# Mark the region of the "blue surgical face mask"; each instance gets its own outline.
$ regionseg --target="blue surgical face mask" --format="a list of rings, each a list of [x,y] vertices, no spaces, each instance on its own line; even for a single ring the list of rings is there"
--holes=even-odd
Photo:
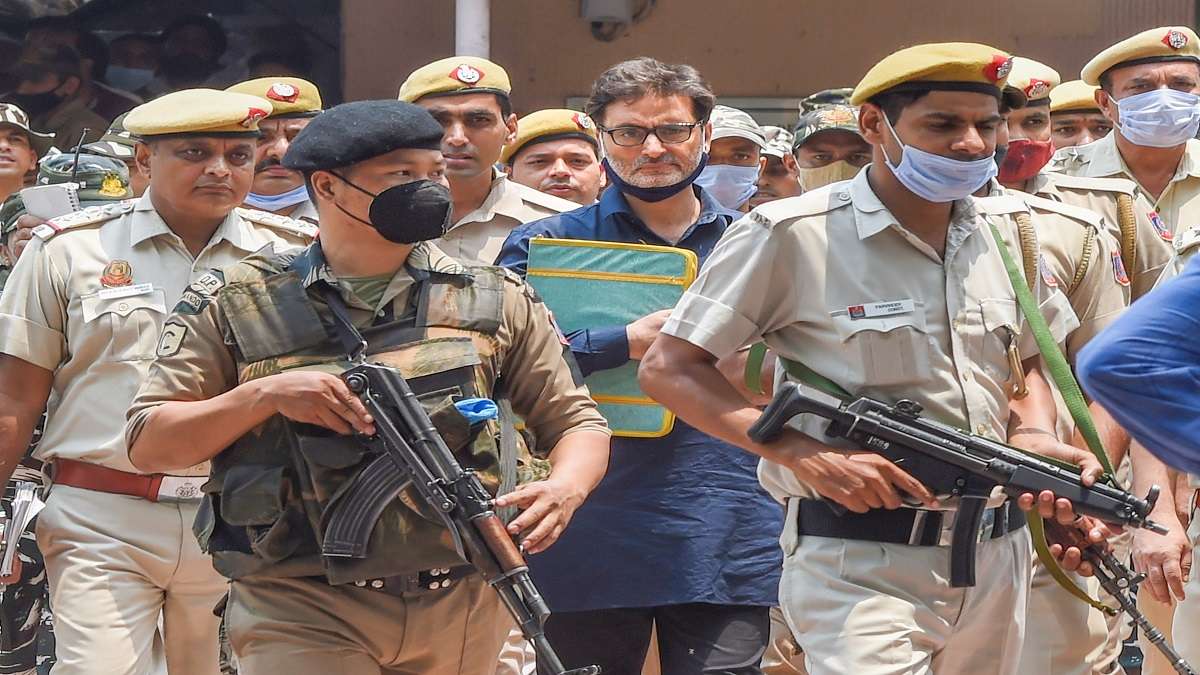
[[[1138,146],[1163,148],[1178,146],[1195,137],[1200,127],[1200,96],[1171,89],[1156,89],[1117,100],[1119,116],[1118,128],[1122,136]]]
[[[963,161],[924,151],[903,143],[885,116],[885,124],[902,149],[902,157],[899,165],[894,165],[885,150],[884,157],[893,174],[909,191],[930,202],[944,203],[963,199],[975,193],[998,173],[998,168],[993,154],[975,160]]]
[[[155,71],[151,69],[137,68],[115,65],[109,65],[105,72],[105,79],[107,83],[117,88],[132,92],[136,92],[148,85],[155,75]]]
[[[708,164],[694,182],[702,188],[728,209],[735,210],[742,206],[757,191],[758,167],[750,167],[730,165],[716,165]]]
[[[303,184],[292,190],[278,195],[262,195],[250,192],[244,201],[246,205],[260,210],[274,212],[299,204],[309,199],[307,188]]]

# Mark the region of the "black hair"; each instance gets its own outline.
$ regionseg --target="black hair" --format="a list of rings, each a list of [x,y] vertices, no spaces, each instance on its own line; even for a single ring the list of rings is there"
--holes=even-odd
[[[893,125],[897,123],[904,109],[929,93],[930,89],[910,90],[904,91],[888,90],[870,97],[867,101],[877,106],[883,111],[888,121]]]
[[[633,100],[652,93],[661,96],[682,95],[691,98],[695,116],[698,121],[707,121],[717,101],[710,85],[693,66],[685,64],[667,64],[649,57],[639,57],[616,64],[605,71],[595,81],[585,108],[586,113],[598,123],[603,123],[604,112],[608,104],[618,100]]]
[[[91,70],[88,74],[91,79],[102,79],[108,66],[110,57],[107,43],[93,32],[84,31],[79,33],[77,43],[77,48],[81,57],[92,62]]]
[[[300,48],[292,48],[288,49],[274,49],[261,51],[254,54],[247,60],[247,69],[252,72],[265,63],[280,63],[295,73],[307,75],[311,71],[312,65],[312,57],[306,49]]]
[[[169,41],[171,35],[181,29],[192,26],[200,27],[208,33],[216,48],[216,56],[221,56],[226,51],[228,39],[225,30],[220,22],[210,16],[198,14],[189,14],[180,17],[170,23],[162,30],[161,35],[163,42]]]

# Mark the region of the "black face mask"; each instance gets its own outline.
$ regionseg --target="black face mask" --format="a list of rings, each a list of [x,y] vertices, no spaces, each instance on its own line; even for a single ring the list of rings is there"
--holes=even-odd
[[[335,202],[335,206],[350,218],[374,228],[387,240],[399,244],[413,244],[439,238],[449,229],[453,205],[450,190],[442,184],[425,179],[391,187],[377,194],[369,192],[338,174],[330,172],[348,185],[373,198],[368,213],[369,221],[350,213]]]
[[[37,94],[27,94],[11,93],[5,96],[5,100],[19,107],[31,117],[35,117],[46,113],[55,108],[63,99],[52,90]]]

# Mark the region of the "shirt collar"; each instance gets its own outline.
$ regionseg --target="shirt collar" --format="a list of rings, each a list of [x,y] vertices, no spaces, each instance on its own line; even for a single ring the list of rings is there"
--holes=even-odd
[[[519,191],[505,174],[497,172],[493,178],[488,195],[479,207],[466,215],[453,225],[451,229],[473,222],[489,222],[498,214],[507,216],[519,220],[523,220],[523,203]]]
[[[860,240],[864,240],[890,227],[903,228],[872,189],[868,180],[869,170],[860,172],[851,180],[848,188],[843,188],[830,193],[830,199],[843,199],[842,195],[848,195],[855,210],[855,223]],[[978,228],[975,210],[970,198],[953,202],[949,226],[948,239],[957,237],[957,231],[961,230],[964,235]]]
[[[167,235],[178,237],[165,222],[153,206],[149,188],[135,204],[130,232],[130,247],[135,246],[156,236]],[[215,231],[207,246],[223,240],[228,242],[233,246],[248,253],[254,252],[265,242],[256,237],[250,225],[233,210],[229,213]]]
[[[1115,129],[1105,137],[1093,142],[1094,146],[1088,166],[1087,175],[1094,177],[1105,177],[1118,175],[1132,179],[1133,175],[1128,169],[1122,157],[1116,144],[1116,137],[1120,130]]]
[[[618,189],[614,187],[604,191],[597,203],[598,213],[601,220],[610,220],[617,214],[623,214],[632,222],[642,224],[640,220],[629,204],[625,195]],[[701,210],[695,225],[700,225],[712,223],[722,216],[726,216],[731,222],[740,218],[742,214],[727,209],[714,199],[709,193],[699,186],[694,186],[694,192],[700,200]],[[683,238],[688,236],[692,230],[690,228]]]

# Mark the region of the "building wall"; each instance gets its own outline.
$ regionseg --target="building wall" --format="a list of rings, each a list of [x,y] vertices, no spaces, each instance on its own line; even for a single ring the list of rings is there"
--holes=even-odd
[[[720,97],[800,96],[827,87],[852,86],[876,60],[899,47],[922,42],[959,40],[983,42],[1051,64],[1067,79],[1078,77],[1078,69],[1103,47],[1145,28],[1175,23],[1190,25],[1194,20],[1195,0],[1019,0],[949,4],[944,0],[841,0],[833,3],[798,0],[659,0],[652,14],[610,43],[596,40],[579,14],[579,0],[492,0],[491,58],[506,67],[513,81],[515,105],[519,111],[562,105],[567,97],[586,95],[592,79],[608,65],[637,54],[694,64],[709,79]],[[401,81],[415,66],[453,54],[453,0],[342,0],[344,89],[347,99],[393,97]]]

